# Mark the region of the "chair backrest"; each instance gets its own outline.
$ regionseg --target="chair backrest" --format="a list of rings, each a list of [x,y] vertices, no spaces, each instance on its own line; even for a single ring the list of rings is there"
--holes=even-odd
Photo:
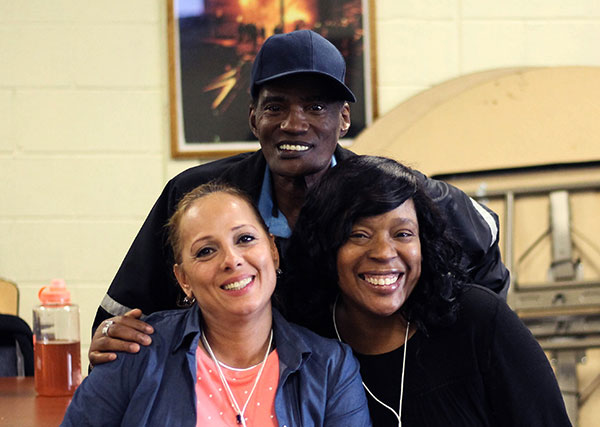
[[[14,315],[18,315],[19,295],[19,291],[16,284],[12,282],[0,278],[0,313]]]

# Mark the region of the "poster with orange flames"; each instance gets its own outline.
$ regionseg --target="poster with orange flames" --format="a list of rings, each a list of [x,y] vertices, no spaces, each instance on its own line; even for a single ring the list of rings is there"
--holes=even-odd
[[[273,34],[301,29],[311,29],[326,37],[342,52],[347,64],[346,83],[356,95],[357,102],[351,105],[352,128],[345,139],[351,139],[369,124],[373,117],[368,10],[367,0],[168,0],[171,125],[172,157],[218,157],[258,149],[258,143],[248,127],[248,107],[251,100],[249,92],[250,75],[253,61],[264,40]]]

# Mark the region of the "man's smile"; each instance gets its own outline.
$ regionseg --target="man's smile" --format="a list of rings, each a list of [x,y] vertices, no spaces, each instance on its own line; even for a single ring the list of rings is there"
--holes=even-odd
[[[277,145],[277,147],[278,151],[283,152],[302,152],[306,151],[310,149],[310,146],[304,144],[296,143],[281,143]]]

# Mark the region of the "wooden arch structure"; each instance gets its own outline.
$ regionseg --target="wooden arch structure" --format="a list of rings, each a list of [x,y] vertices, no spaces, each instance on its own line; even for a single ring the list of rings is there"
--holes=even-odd
[[[356,138],[352,148],[356,153],[384,155],[408,162],[426,174],[445,174],[478,170],[489,170],[536,165],[600,160],[600,67],[554,67],[548,68],[511,68],[485,71],[460,77],[435,86],[407,100],[380,118]]]

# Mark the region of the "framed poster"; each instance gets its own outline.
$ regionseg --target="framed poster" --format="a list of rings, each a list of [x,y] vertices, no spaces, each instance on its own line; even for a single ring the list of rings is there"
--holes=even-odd
[[[168,0],[168,11],[171,137],[172,157],[219,157],[257,149],[259,145],[248,126],[248,109],[251,99],[249,92],[251,69],[254,58],[264,40],[273,34],[301,29],[312,29],[327,38],[342,52],[347,64],[346,82],[357,97],[357,102],[351,105],[352,126],[344,141],[350,139],[371,123],[374,117],[375,91],[374,45],[372,23],[368,16],[373,15],[373,0]]]

